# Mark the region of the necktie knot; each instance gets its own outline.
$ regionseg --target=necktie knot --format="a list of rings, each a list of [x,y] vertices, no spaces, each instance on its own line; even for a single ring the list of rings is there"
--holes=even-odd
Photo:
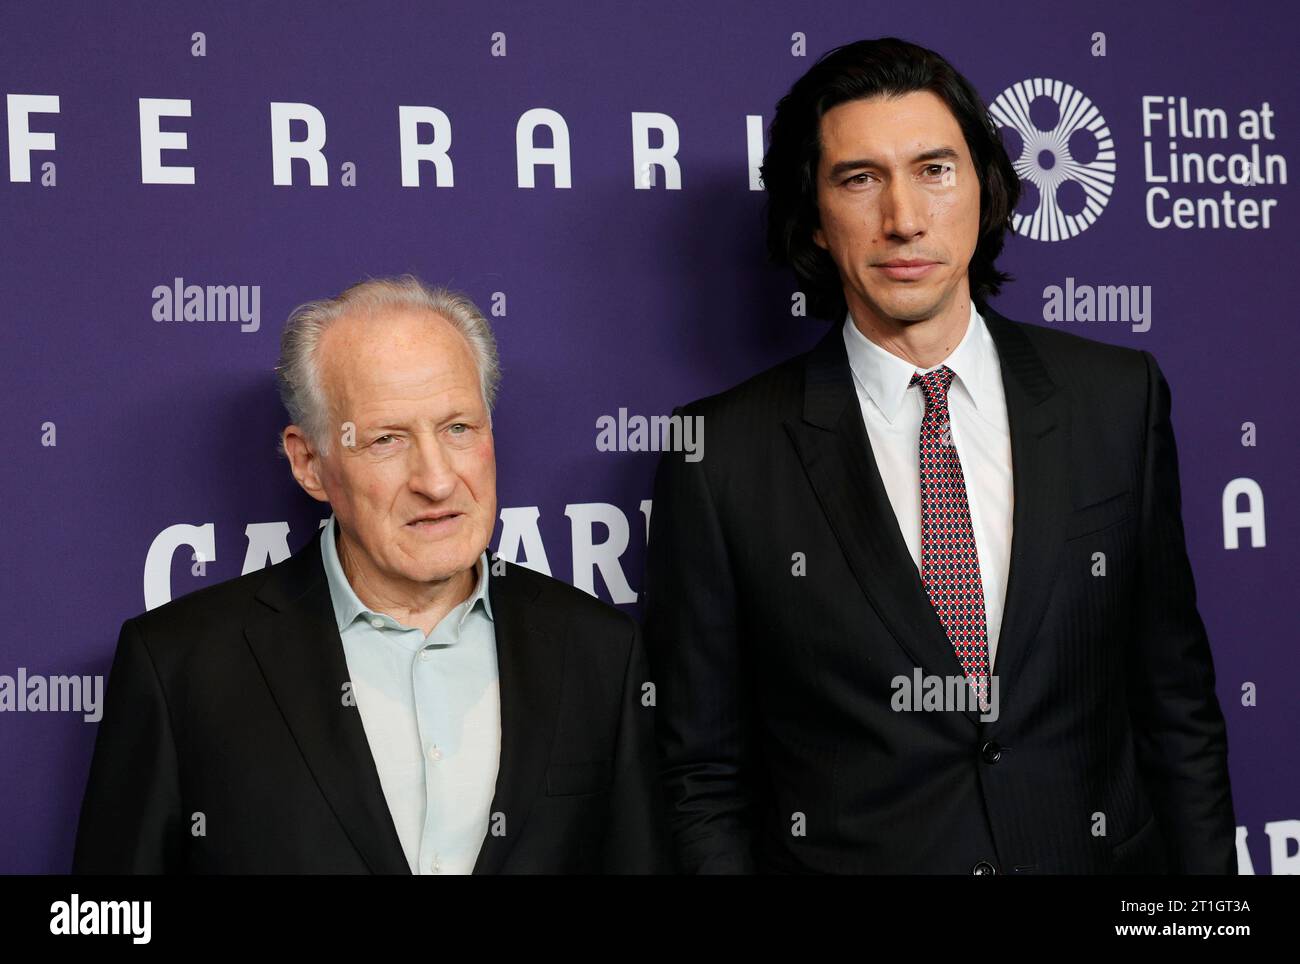
[[[908,387],[919,384],[923,393],[927,410],[936,407],[946,405],[947,393],[955,373],[945,365],[928,373],[914,372]]]

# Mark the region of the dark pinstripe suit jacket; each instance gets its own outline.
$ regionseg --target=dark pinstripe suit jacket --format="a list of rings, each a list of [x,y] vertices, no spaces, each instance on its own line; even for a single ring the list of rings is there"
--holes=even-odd
[[[1016,873],[1235,872],[1234,829],[1224,724],[1184,543],[1169,389],[1152,355],[1012,321],[980,305],[1000,357],[1012,442],[1015,505],[1009,582],[995,673],[1000,687],[997,720],[982,720],[977,711],[899,712],[890,705],[897,677],[962,675],[961,666],[927,597],[888,500],[865,431],[838,325],[812,351],[680,411],[705,418],[703,461],[665,455],[656,481],[647,573],[646,636],[658,693],[658,731],[677,857],[690,872],[782,871]],[[795,552],[804,554],[806,576],[793,575]]]

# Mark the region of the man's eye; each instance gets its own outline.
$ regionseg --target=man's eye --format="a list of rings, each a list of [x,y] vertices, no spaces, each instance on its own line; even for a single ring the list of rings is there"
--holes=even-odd
[[[863,184],[867,183],[867,179],[872,175],[864,172],[864,173],[857,174],[850,177],[844,182],[847,184]]]
[[[948,165],[942,164],[927,165],[925,170],[932,176],[938,176],[942,177],[949,169]]]
[[[388,441],[392,441],[395,437],[387,434],[376,438],[372,444],[382,446]]]
[[[465,432],[469,430],[469,426],[464,423],[455,423],[449,427],[453,434],[460,435],[464,434]],[[464,431],[455,431],[459,429]]]

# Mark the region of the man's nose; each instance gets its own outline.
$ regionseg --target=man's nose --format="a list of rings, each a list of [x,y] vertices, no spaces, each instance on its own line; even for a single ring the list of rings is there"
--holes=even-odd
[[[923,233],[925,229],[925,215],[924,200],[907,178],[894,178],[884,196],[882,229],[888,235],[905,240],[909,240]]]
[[[418,437],[409,452],[410,468],[408,484],[411,489],[436,501],[440,501],[450,497],[456,489],[458,477],[438,437]]]

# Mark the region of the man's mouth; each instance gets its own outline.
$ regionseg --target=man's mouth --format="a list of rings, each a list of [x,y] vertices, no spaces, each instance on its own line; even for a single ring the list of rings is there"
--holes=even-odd
[[[463,514],[459,512],[441,512],[422,515],[408,522],[406,526],[420,532],[430,532],[445,528],[455,523]]]
[[[935,268],[939,263],[922,259],[895,259],[876,265],[878,269],[888,277],[898,280],[914,280],[923,277]]]

